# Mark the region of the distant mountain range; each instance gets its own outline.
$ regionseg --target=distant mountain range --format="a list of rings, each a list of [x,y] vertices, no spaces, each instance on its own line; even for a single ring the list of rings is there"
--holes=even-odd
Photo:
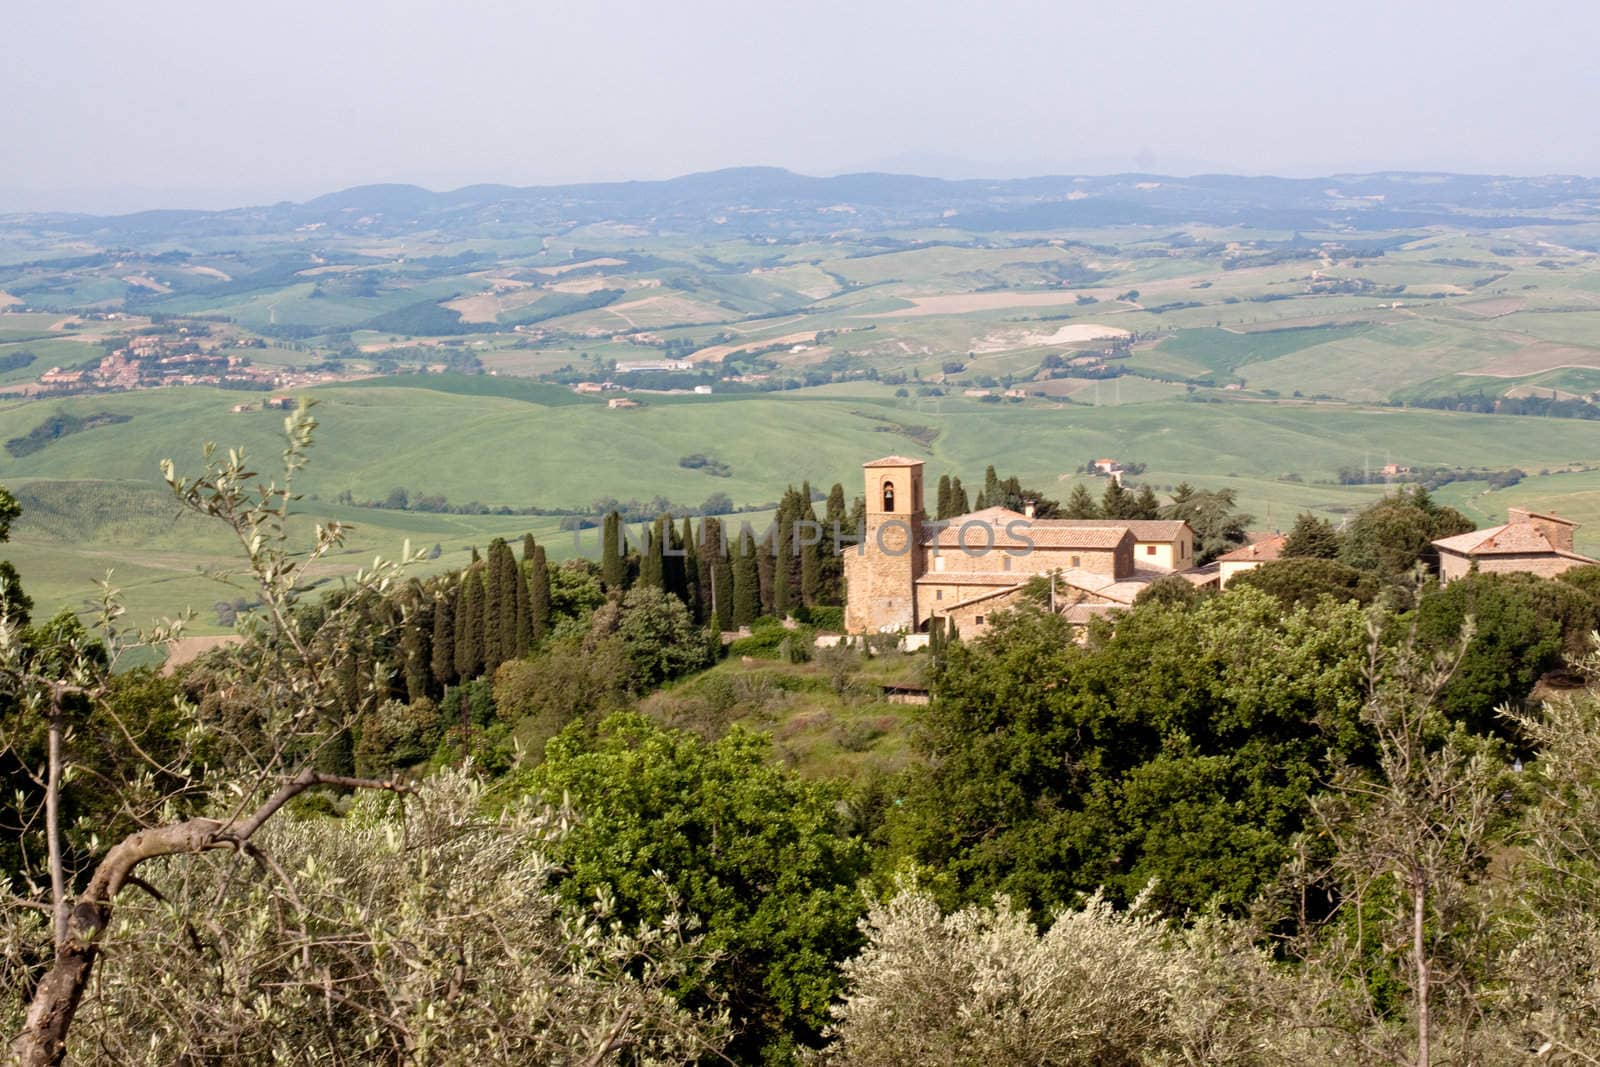
[[[522,187],[483,184],[440,193],[400,184],[359,186],[306,201],[215,211],[160,210],[123,215],[35,214],[0,217],[0,227],[133,243],[190,236],[266,235],[304,230],[341,234],[390,235],[428,231],[488,237],[605,223],[663,233],[703,234],[718,232],[786,236],[923,227],[999,232],[1136,224],[1162,226],[1189,223],[1297,230],[1369,232],[1444,223],[1485,228],[1600,221],[1600,179],[1564,176],[1520,177],[1394,172],[1299,179],[1213,175],[1179,177],[1151,174],[955,180],[882,173],[811,177],[778,168],[750,167],[693,174],[667,180]]]

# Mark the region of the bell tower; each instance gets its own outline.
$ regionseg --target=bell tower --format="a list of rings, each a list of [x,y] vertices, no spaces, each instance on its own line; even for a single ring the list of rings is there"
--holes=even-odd
[[[914,632],[917,618],[915,581],[923,574],[923,461],[897,456],[890,456],[864,464],[866,524],[860,545],[847,549],[846,567],[847,589],[846,629],[853,633],[887,632],[901,629]]]

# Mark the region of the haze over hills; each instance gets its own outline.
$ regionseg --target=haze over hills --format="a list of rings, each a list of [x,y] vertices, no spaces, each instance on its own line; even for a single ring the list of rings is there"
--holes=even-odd
[[[816,178],[773,167],[747,167],[687,175],[669,180],[519,187],[483,183],[438,193],[412,185],[357,186],[306,201],[211,211],[163,210],[113,216],[50,213],[0,216],[7,228],[43,227],[86,236],[152,239],[221,231],[260,236],[316,225],[345,233],[390,234],[437,226],[468,229],[615,221],[683,232],[822,233],[842,227],[940,226],[988,232],[1078,226],[1197,223],[1364,231],[1454,222],[1490,227],[1600,219],[1600,179],[1571,176],[1522,177],[1393,172],[1302,178],[1139,174],[955,180],[873,172]]]

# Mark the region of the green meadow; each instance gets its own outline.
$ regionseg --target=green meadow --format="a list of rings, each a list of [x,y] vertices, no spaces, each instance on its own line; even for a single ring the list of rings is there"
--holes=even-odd
[[[720,491],[742,507],[758,507],[805,480],[822,490],[837,481],[856,494],[862,462],[891,452],[922,458],[932,479],[951,472],[973,486],[989,463],[1047,494],[1065,497],[1086,460],[1107,455],[1148,467],[1140,479],[1163,490],[1179,482],[1232,487],[1260,526],[1286,526],[1302,509],[1340,517],[1377,498],[1382,488],[1335,484],[1340,467],[1407,465],[1542,469],[1600,465],[1600,423],[1248,399],[1173,399],[1111,405],[908,400],[829,387],[786,394],[667,398],[619,411],[529,382],[487,378],[468,381],[392,378],[311,390],[320,424],[313,461],[300,483],[306,516],[353,523],[349,549],[329,562],[329,578],[411,545],[441,550],[429,567],[459,566],[472,545],[533,531],[558,558],[573,550],[556,517],[434,514],[335,503],[347,491],[355,501],[381,500],[392,490],[443,495],[454,505],[585,509],[598,499],[662,499],[687,508]],[[132,418],[63,437],[28,457],[0,456],[0,479],[19,493],[27,511],[14,532],[12,555],[41,606],[80,605],[94,578],[113,567],[137,618],[230,598],[207,574],[231,559],[225,539],[187,519],[178,522],[156,474],[163,457],[195,471],[203,440],[244,449],[264,474],[273,471],[281,448],[282,412],[229,413],[237,393],[195,388],[12,404],[0,411],[0,437],[20,436],[51,412],[115,412]],[[1553,500],[1579,491],[1592,494],[1600,533],[1600,490],[1562,474],[1473,500],[1475,516],[1487,521],[1538,488]],[[729,465],[731,477],[714,477],[678,463],[695,452]]]

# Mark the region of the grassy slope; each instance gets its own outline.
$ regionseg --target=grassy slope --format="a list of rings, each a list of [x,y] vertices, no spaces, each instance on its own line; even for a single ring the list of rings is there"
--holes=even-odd
[[[990,462],[1044,491],[1066,496],[1074,470],[1091,456],[1111,455],[1149,465],[1144,480],[1161,487],[1181,481],[1232,486],[1261,525],[1285,526],[1299,509],[1342,513],[1375,497],[1377,489],[1329,485],[1337,468],[1391,460],[1412,464],[1540,468],[1600,463],[1600,425],[1585,422],[1305,404],[1157,402],[1110,406],[990,405],[953,399],[918,405],[831,390],[658,404],[617,412],[596,404],[552,406],[521,400],[382,385],[317,390],[323,424],[314,463],[304,479],[308,512],[358,523],[351,550],[338,564],[354,567],[378,551],[396,555],[404,538],[447,550],[438,566],[460,563],[467,545],[531,530],[567,549],[553,518],[443,516],[334,507],[329,500],[346,488],[360,499],[381,498],[394,486],[494,505],[582,506],[601,496],[695,502],[721,490],[743,505],[775,499],[787,484],[841,482],[855,494],[861,461],[892,452],[926,458],[930,481],[949,471],[974,486]],[[220,594],[196,572],[226,558],[224,545],[173,526],[164,502],[150,503],[160,459],[172,455],[183,470],[197,466],[199,440],[245,445],[267,470],[277,460],[279,413],[228,414],[237,394],[189,388],[13,405],[0,410],[0,436],[23,434],[53,409],[117,411],[134,415],[131,422],[73,434],[24,459],[0,455],[0,479],[20,489],[37,480],[127,483],[95,495],[53,490],[60,507],[19,523],[12,554],[41,604],[75,603],[106,566],[114,565],[135,594],[136,615],[218,600]],[[735,477],[723,480],[677,466],[680,455],[708,451],[732,465]],[[910,424],[939,430],[929,449],[899,431]],[[1550,493],[1580,488],[1575,482],[1550,481]]]

